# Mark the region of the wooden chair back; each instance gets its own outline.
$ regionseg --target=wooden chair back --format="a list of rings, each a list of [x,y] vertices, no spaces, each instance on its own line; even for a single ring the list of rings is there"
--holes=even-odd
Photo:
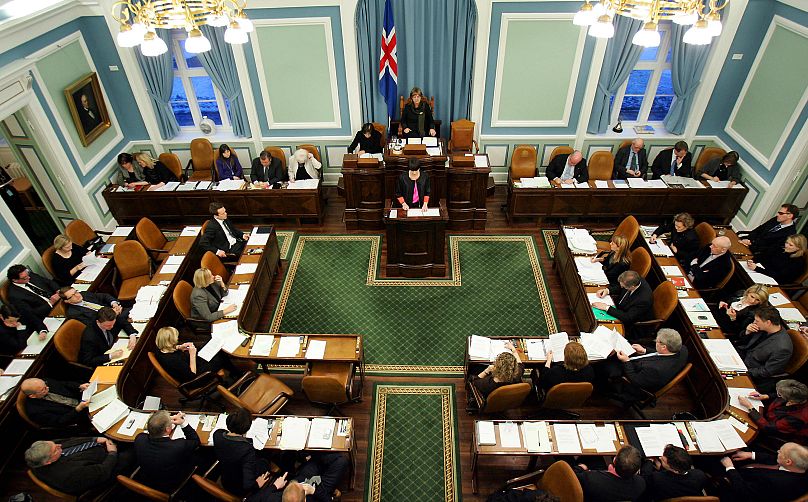
[[[537,172],[537,150],[531,145],[517,145],[511,157],[510,174],[510,180],[516,180],[522,178],[535,177]]]
[[[631,251],[631,262],[630,269],[636,272],[641,276],[646,279],[651,267],[651,256],[645,248],[641,247],[638,247]]]
[[[189,164],[193,171],[189,179],[196,180],[211,180],[214,170],[214,148],[210,141],[206,138],[196,138],[191,141],[190,146],[191,158]]]
[[[53,246],[49,246],[42,254],[41,257],[45,268],[52,277],[55,277],[53,266],[53,256],[55,252],[55,248]]]
[[[146,248],[155,249],[163,249],[168,240],[163,233],[151,219],[144,217],[138,221],[135,227],[135,232],[137,240]],[[152,258],[159,261],[159,254],[153,254]]]
[[[621,143],[618,148],[618,151],[632,144],[633,140],[632,139],[628,139],[621,142]]]
[[[184,280],[180,280],[176,285],[172,293],[172,297],[175,307],[185,320],[191,317],[191,311],[190,296],[193,288],[191,284]]]
[[[346,382],[341,381],[333,376],[326,375],[320,376],[307,375],[302,378],[301,385],[304,393],[309,401],[314,403],[331,404],[341,404],[349,401],[346,390]]]
[[[676,288],[670,281],[663,281],[653,290],[653,311],[655,319],[666,321],[675,309],[678,303],[678,296]]]
[[[313,155],[315,159],[322,163],[322,161],[319,150],[316,145],[312,144],[302,144],[296,146],[296,150],[302,149],[306,150]]]
[[[374,129],[380,133],[381,139],[380,138],[382,150],[386,146],[387,142],[387,129],[385,125],[380,123],[373,122],[372,125]]]
[[[58,498],[62,500],[70,501],[74,501],[78,500],[78,497],[60,491],[50,486],[40,479],[34,474],[33,470],[29,469],[27,471],[29,477],[33,482],[37,486],[45,492],[50,495]]]
[[[201,258],[201,267],[209,269],[214,276],[219,275],[222,277],[224,283],[227,284],[230,277],[230,273],[226,267],[223,264],[217,255],[210,251],[206,251]]]
[[[483,413],[497,413],[509,410],[521,406],[525,399],[529,394],[532,388],[530,384],[525,382],[505,385],[496,389],[489,394],[481,411]]]
[[[98,235],[85,221],[76,219],[68,223],[64,230],[64,234],[73,242],[82,245],[96,238]]]
[[[192,478],[197,485],[204,491],[213,497],[217,500],[227,502],[240,502],[244,499],[234,495],[226,490],[217,483],[207,478],[193,473]]]
[[[574,383],[568,382],[557,384],[549,389],[542,405],[543,408],[557,409],[566,410],[572,408],[580,408],[588,400],[592,393],[593,389],[593,385],[588,382],[578,382]]]
[[[53,337],[53,343],[58,353],[67,361],[71,363],[78,363],[78,357],[83,333],[86,327],[83,323],[75,319],[68,319],[59,327]]]
[[[545,471],[539,482],[539,488],[552,494],[560,498],[561,502],[584,502],[583,491],[575,473],[567,462],[561,461],[556,461]]]
[[[653,394],[658,399],[663,396],[678,384],[685,379],[687,375],[693,367],[693,363],[687,363],[683,369],[667,384]]]
[[[282,169],[283,173],[287,173],[287,158],[284,150],[279,147],[273,146],[268,146],[263,149],[269,153],[273,156],[271,157],[280,159]]]
[[[705,222],[701,222],[694,227],[694,230],[698,237],[700,248],[708,245],[715,239],[716,235],[715,229],[709,223]]]
[[[28,416],[25,405],[28,398],[26,394],[20,390],[17,395],[16,403],[15,403],[18,414],[30,427],[36,430],[41,428],[40,424],[36,423]]]
[[[613,233],[612,238],[617,235],[623,235],[628,241],[629,247],[632,246],[639,232],[639,224],[635,216],[629,215],[620,223]]]
[[[614,157],[611,152],[605,151],[597,151],[590,156],[587,163],[588,171],[590,180],[611,180],[612,178],[614,165]]]
[[[574,148],[570,146],[560,145],[562,146],[557,146],[552,150],[549,158],[547,162],[549,164],[556,156],[561,155],[568,155],[574,153]]]
[[[808,360],[808,338],[798,331],[789,329],[788,332],[792,342],[793,348],[792,356],[787,365],[785,371],[790,375],[796,374]],[[803,293],[803,297],[808,296]]]
[[[708,147],[703,149],[695,163],[693,171],[694,178],[698,179],[702,169],[709,161],[717,157],[721,158],[726,154],[726,150],[722,148],[716,147]]]
[[[176,176],[179,181],[183,179],[182,165],[179,158],[176,154],[169,152],[165,152],[158,155],[158,160],[162,163]]]
[[[142,244],[136,240],[128,240],[116,244],[113,253],[115,265],[122,280],[126,280],[138,276],[150,275],[151,271],[150,259]]]
[[[160,502],[169,502],[171,499],[171,495],[147,486],[127,476],[121,475],[117,475],[117,479],[119,483],[128,490],[149,500]]]
[[[451,122],[451,133],[448,147],[449,153],[462,152],[472,152],[476,153],[480,149],[472,150],[478,144],[474,138],[475,122],[465,119]]]
[[[0,284],[0,299],[4,304],[8,304],[9,303],[8,296],[8,289],[10,286],[10,281],[6,280],[3,280]]]

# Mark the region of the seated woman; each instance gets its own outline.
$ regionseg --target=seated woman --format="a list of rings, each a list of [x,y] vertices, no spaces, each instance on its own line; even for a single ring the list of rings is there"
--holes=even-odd
[[[55,250],[52,256],[52,266],[56,282],[61,286],[69,286],[73,284],[82,271],[87,265],[82,262],[83,257],[88,253],[87,249],[77,244],[71,242],[69,238],[63,234],[59,234],[54,238],[53,245]]]
[[[243,169],[237,157],[232,152],[229,146],[223,143],[219,148],[219,154],[216,160],[215,165],[219,180],[231,179],[236,180],[243,179]]]
[[[701,170],[700,177],[705,180],[711,180],[716,182],[723,181],[729,181],[729,187],[732,187],[741,181],[740,168],[738,164],[739,154],[734,151],[729,151],[721,158],[715,158],[706,163]]]
[[[153,159],[149,154],[140,152],[134,155],[135,160],[142,169],[146,181],[151,185],[150,189],[156,189],[163,186],[168,182],[174,182],[179,181],[175,174],[166,167],[163,163],[158,160]]]
[[[433,137],[437,134],[435,128],[432,111],[420,88],[414,86],[410,93],[410,101],[405,105],[400,122],[405,137],[420,138],[428,135]]]
[[[209,362],[197,357],[197,348],[191,341],[179,345],[179,333],[177,329],[169,326],[158,329],[155,340],[158,350],[155,355],[162,368],[170,375],[182,384],[190,381],[207,371],[216,372],[223,368],[230,373],[231,377],[236,374],[237,370],[227,355],[221,352],[212,357]]]
[[[135,161],[132,155],[124,152],[118,155],[117,160],[119,170],[116,181],[119,186],[124,186],[130,189],[140,185],[145,185],[149,183],[146,180],[142,169]]]
[[[412,158],[408,162],[408,172],[401,174],[397,180],[394,198],[402,208],[406,211],[411,207],[416,208],[421,208],[425,211],[427,210],[431,191],[431,185],[429,177],[427,173],[421,173],[420,168],[420,160]]]
[[[382,153],[383,150],[381,142],[382,138],[380,133],[374,128],[372,123],[364,123],[360,131],[356,133],[355,137],[347,149],[348,153],[353,153],[357,146],[360,148],[356,155],[361,155],[366,153],[371,154],[378,153]]]
[[[765,274],[773,278],[780,284],[792,284],[805,272],[808,265],[808,240],[805,235],[795,234],[787,237],[783,249],[773,253],[761,255],[759,263],[755,263],[752,259],[746,262],[748,269]]]
[[[652,245],[659,238],[666,233],[670,233],[669,242],[669,246],[680,264],[689,264],[695,256],[699,249],[699,240],[698,236],[693,228],[694,224],[694,218],[688,213],[679,213],[674,216],[672,221],[665,223],[657,228],[653,233],[650,239]]]
[[[290,158],[288,164],[288,173],[289,181],[292,182],[299,180],[316,179],[320,178],[320,171],[323,165],[316,159],[312,153],[305,149],[298,149]]]
[[[730,336],[745,332],[747,326],[753,322],[755,313],[759,308],[769,306],[768,296],[769,297],[768,287],[760,284],[755,284],[744,291],[742,295],[737,295],[733,298],[719,302],[717,311],[714,316],[721,329],[726,335]]]
[[[20,315],[14,307],[8,304],[0,305],[0,354],[5,355],[16,355],[27,346],[27,340],[33,330],[25,326],[20,323]],[[40,340],[44,340],[47,334],[44,332],[39,335]]]
[[[603,251],[591,258],[591,262],[602,262],[603,270],[609,282],[609,286],[610,294],[617,294],[620,289],[618,278],[621,274],[629,269],[631,262],[631,255],[629,251],[629,244],[627,239],[621,235],[614,235],[610,242],[610,252]]]
[[[563,383],[568,383],[593,382],[595,375],[594,369],[589,363],[588,357],[583,345],[577,342],[570,342],[565,346],[564,353],[564,361],[560,364],[552,364],[553,359],[553,355],[552,351],[547,351],[546,356],[547,360],[544,367],[543,366],[537,376],[534,371],[531,376],[538,379],[538,385],[544,395],[551,388],[556,385]]]
[[[750,409],[749,416],[759,427],[759,432],[785,440],[805,444],[808,440],[808,385],[793,379],[785,379],[777,382],[776,389],[777,397],[771,401],[769,395],[752,392],[749,396],[764,401],[769,401],[761,412],[751,406],[751,402],[744,396],[739,397],[740,404]]]
[[[507,342],[505,345],[509,352],[500,353],[495,360],[494,364],[489,365],[476,376],[472,375],[470,382],[480,393],[485,398],[498,388],[507,385],[521,382],[524,370],[524,366],[515,348],[511,342]],[[472,406],[476,406],[476,402],[472,394],[470,395],[469,402]]]
[[[227,305],[220,311],[221,301],[227,292],[227,288],[222,279],[219,275],[214,276],[210,270],[206,268],[200,268],[195,271],[193,279],[194,285],[190,298],[191,306],[191,317],[195,319],[203,319],[211,322],[221,319],[226,315],[236,310],[236,305]]]

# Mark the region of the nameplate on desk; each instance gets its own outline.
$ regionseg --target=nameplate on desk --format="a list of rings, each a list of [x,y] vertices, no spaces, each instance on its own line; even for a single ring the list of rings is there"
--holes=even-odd
[[[440,212],[439,208],[430,208],[424,211],[423,209],[416,208],[407,210],[407,218],[414,217],[440,217]]]

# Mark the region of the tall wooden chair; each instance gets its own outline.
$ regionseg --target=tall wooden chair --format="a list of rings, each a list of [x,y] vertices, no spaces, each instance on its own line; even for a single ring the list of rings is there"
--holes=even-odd
[[[224,489],[222,486],[206,476],[205,477],[195,474],[191,477],[198,487],[210,495],[216,500],[226,502],[241,502],[245,498],[233,495],[232,493]],[[214,464],[218,464],[218,460],[217,462]]]
[[[523,382],[506,385],[499,387],[490,393],[487,397],[483,397],[474,385],[469,382],[467,386],[472,393],[476,401],[481,414],[492,414],[501,413],[521,406],[525,399],[530,393],[532,387],[530,383]]]
[[[254,415],[263,416],[274,415],[287,404],[294,391],[281,381],[265,373],[258,374],[252,372],[248,372],[228,388],[218,384],[217,388],[220,395],[234,406],[245,408]]]
[[[517,489],[544,490],[560,498],[561,502],[584,502],[583,490],[574,471],[567,462],[559,460],[551,464],[548,468],[529,473],[507,481],[504,489]]]
[[[190,144],[191,158],[185,168],[185,178],[191,181],[210,180],[215,179],[214,152],[213,146],[207,138],[194,138]]]
[[[448,150],[450,154],[457,153],[479,153],[479,146],[477,142],[474,138],[475,123],[466,119],[451,122],[451,134],[448,146]]]
[[[631,264],[629,269],[635,271],[641,276],[646,279],[651,267],[652,260],[650,255],[644,247],[638,247],[631,251]]]
[[[693,177],[696,179],[700,179],[700,173],[704,166],[711,160],[717,157],[722,158],[727,152],[723,148],[715,147],[708,147],[703,149],[695,163],[693,170]]]
[[[35,485],[41,489],[46,493],[61,500],[69,501],[73,502],[78,500],[79,496],[70,495],[57,489],[52,487],[37,477],[31,468],[26,471],[28,475]]]
[[[115,276],[112,281],[114,286],[120,278],[117,294],[118,299],[125,301],[133,301],[136,297],[138,290],[149,283],[152,275],[151,260],[142,244],[135,240],[129,240],[116,244],[113,253],[115,268]]]
[[[284,179],[286,179],[287,173],[287,157],[283,149],[279,147],[273,146],[268,146],[263,149],[270,153],[273,158],[277,158],[280,160],[283,173]]]
[[[120,475],[116,477],[119,484],[130,491],[136,494],[142,499],[146,499],[158,502],[172,502],[177,499],[178,494],[180,493],[196,471],[196,467],[191,471],[171,493],[164,492],[150,487],[143,483],[135,479],[140,470],[139,466],[130,476]],[[170,475],[168,472],[166,475]]]
[[[387,129],[385,125],[380,123],[373,122],[372,125],[375,130],[380,133],[380,139],[382,150],[387,144]]]
[[[68,319],[59,327],[53,337],[54,346],[63,359],[80,372],[80,374],[89,376],[92,372],[94,368],[81,364],[78,360],[82,337],[84,331],[86,327],[83,323],[75,319]]]
[[[400,96],[399,103],[400,112],[399,115],[399,122],[403,115],[403,112],[406,105],[412,102],[411,98],[409,97]],[[428,98],[427,96],[423,96],[422,100],[425,100],[428,104],[432,112],[434,120],[436,111],[435,108],[435,100],[434,96]],[[397,133],[398,137],[404,137],[403,126],[399,123]],[[439,131],[436,123],[436,130],[439,134]]]
[[[613,176],[614,162],[614,157],[610,151],[597,151],[591,155],[587,162],[588,171],[590,180],[611,180]]]
[[[708,302],[714,301],[716,296],[718,295],[729,282],[733,276],[735,271],[735,260],[730,260],[730,268],[726,276],[713,287],[707,288],[697,288],[700,295]]]
[[[715,229],[709,223],[705,222],[701,222],[694,227],[694,230],[698,237],[700,248],[708,245],[715,239],[716,235]]]
[[[42,254],[41,257],[45,268],[51,276],[55,277],[53,266],[53,256],[55,252],[55,248],[53,246],[49,246]]]
[[[635,217],[631,215],[629,215],[621,221],[621,222],[615,229],[609,241],[596,241],[598,251],[607,251],[611,248],[609,244],[612,238],[617,235],[621,235],[628,240],[629,247],[630,249],[639,233],[639,224]]]
[[[176,241],[169,241],[153,221],[143,216],[138,222],[135,227],[136,238],[148,252],[154,262],[158,264],[165,260],[170,253]]]
[[[537,150],[531,145],[517,145],[514,150],[511,159],[511,163],[509,169],[509,182],[515,180],[522,178],[531,178],[536,176],[537,170]]]
[[[176,177],[180,181],[184,181],[184,176],[182,167],[181,162],[179,158],[175,153],[169,152],[165,152],[158,155],[158,160],[166,166]]]
[[[330,406],[325,415],[344,416],[338,405],[352,402],[353,379],[355,368],[352,363],[326,362],[314,362],[309,365],[301,382],[301,387],[309,402]]]

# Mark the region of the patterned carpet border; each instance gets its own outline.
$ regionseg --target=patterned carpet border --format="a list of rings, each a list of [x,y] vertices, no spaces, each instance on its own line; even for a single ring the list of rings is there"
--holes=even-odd
[[[387,418],[387,397],[393,394],[441,395],[444,490],[444,502],[454,502],[462,500],[459,494],[460,482],[459,448],[455,407],[454,386],[437,384],[402,385],[375,383],[373,391],[373,396],[371,428],[369,432],[369,449],[366,485],[368,491],[365,498],[365,502],[384,502],[381,491],[382,485],[385,436],[385,426]]]
[[[280,259],[287,259],[289,251],[294,241],[296,233],[295,231],[285,231],[279,230],[275,232],[279,240],[283,239],[280,245]]]
[[[301,258],[307,242],[324,241],[369,241],[371,245],[368,267],[366,277],[366,285],[382,287],[394,286],[439,287],[460,287],[462,283],[459,244],[463,242],[524,242],[529,259],[542,310],[549,334],[557,331],[555,308],[551,301],[548,290],[545,286],[543,267],[539,258],[536,239],[531,235],[449,235],[449,263],[450,277],[446,279],[389,279],[380,277],[381,253],[381,235],[301,235],[297,234],[294,244],[294,249],[269,329],[269,333],[278,333],[283,319],[284,312],[290,296]],[[463,373],[463,366],[437,366],[382,364],[368,364],[364,367],[368,373],[387,375],[422,373],[456,376]]]

